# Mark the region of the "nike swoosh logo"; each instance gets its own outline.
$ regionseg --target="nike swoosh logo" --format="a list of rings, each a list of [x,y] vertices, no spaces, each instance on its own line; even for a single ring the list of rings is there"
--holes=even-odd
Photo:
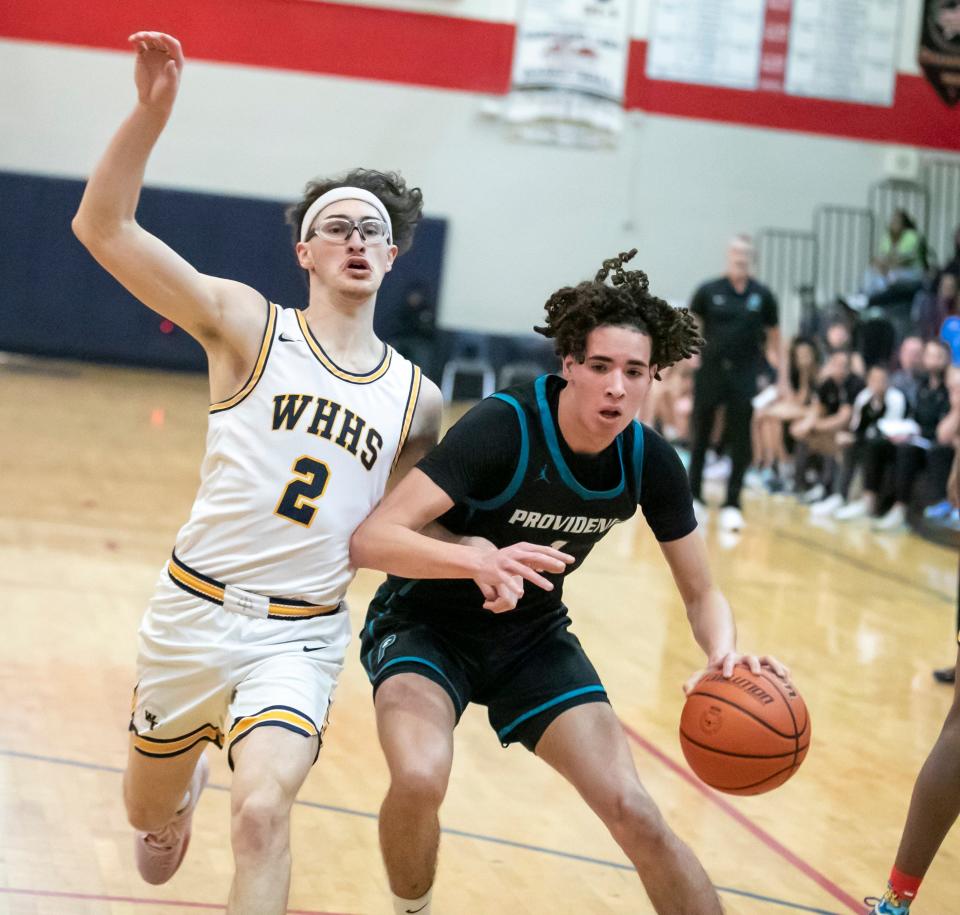
[[[311,652],[321,650],[329,646],[322,645],[320,646],[310,647],[305,645],[301,648],[303,652]]]
[[[303,342],[302,338],[294,338],[286,336],[284,333],[281,333],[278,338],[280,342]]]
[[[404,911],[409,915],[413,915],[420,912],[427,906],[426,902],[424,905],[415,910],[409,909]]]

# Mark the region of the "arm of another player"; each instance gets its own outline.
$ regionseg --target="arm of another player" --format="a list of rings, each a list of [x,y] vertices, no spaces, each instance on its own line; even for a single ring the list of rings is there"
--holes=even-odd
[[[676,540],[660,543],[661,549],[670,567],[676,584],[683,600],[694,637],[707,656],[707,666],[689,678],[683,686],[684,692],[689,693],[703,675],[711,671],[721,670],[725,677],[732,677],[734,666],[745,662],[754,673],[759,673],[761,665],[769,666],[782,679],[789,678],[789,670],[774,657],[738,653],[736,646],[736,629],[732,611],[725,597],[712,580],[705,543],[697,530],[689,534]]]
[[[178,40],[158,32],[137,32],[128,39],[137,50],[135,77],[138,98],[136,106],[118,130],[91,175],[72,226],[77,237],[104,268],[145,305],[182,327],[210,351],[224,347],[245,364],[237,366],[237,375],[250,368],[260,342],[265,319],[265,299],[253,289],[238,282],[203,275],[158,238],[143,229],[135,219],[147,161],[170,116],[178,92],[184,57]]]
[[[492,587],[500,595],[512,593],[518,598],[516,576],[548,591],[553,589],[553,584],[539,574],[542,570],[559,574],[574,558],[549,547],[520,543],[494,551],[477,546],[440,541],[419,532],[428,524],[453,507],[454,501],[420,469],[414,467],[352,535],[350,548],[351,560],[355,566],[378,569],[387,573],[414,579],[473,579],[486,595]]]

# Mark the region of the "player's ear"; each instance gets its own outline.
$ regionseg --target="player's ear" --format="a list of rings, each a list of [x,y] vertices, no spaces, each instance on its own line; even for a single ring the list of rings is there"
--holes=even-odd
[[[569,379],[573,364],[576,361],[573,355],[568,355],[563,358],[561,365],[562,369],[562,376]]]
[[[391,245],[388,250],[388,254],[385,268],[385,272],[391,271],[395,259],[399,251],[398,247],[395,245]]]
[[[299,265],[304,269],[308,270],[314,266],[312,258],[312,253],[308,244],[304,242],[298,242],[295,246],[295,252]]]

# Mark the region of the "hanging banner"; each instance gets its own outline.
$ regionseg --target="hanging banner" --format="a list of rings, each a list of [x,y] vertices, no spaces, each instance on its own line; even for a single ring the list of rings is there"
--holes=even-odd
[[[925,0],[918,61],[926,77],[947,104],[953,106],[960,98],[960,0]]]
[[[613,145],[622,127],[624,90],[629,42],[629,0],[525,0],[518,21],[510,91],[502,115],[523,138],[569,145]]]
[[[649,78],[755,91],[766,91],[889,107],[893,104],[901,0],[667,0],[653,0],[646,74]]]

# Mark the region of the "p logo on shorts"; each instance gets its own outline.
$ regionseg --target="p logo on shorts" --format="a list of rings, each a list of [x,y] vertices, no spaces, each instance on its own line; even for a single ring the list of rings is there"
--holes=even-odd
[[[377,663],[378,667],[382,663],[386,650],[396,642],[396,635],[392,634],[381,641],[377,655]]]

